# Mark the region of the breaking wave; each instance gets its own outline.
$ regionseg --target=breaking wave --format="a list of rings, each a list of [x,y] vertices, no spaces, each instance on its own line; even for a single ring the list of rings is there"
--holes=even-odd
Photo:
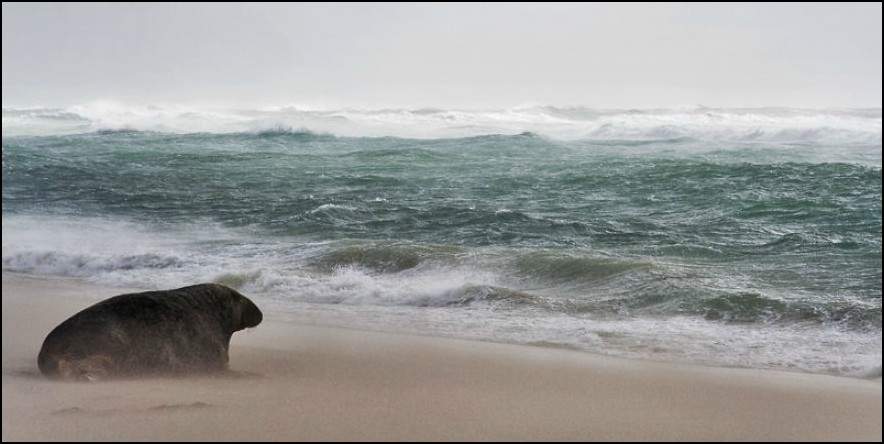
[[[2,113],[4,136],[69,134],[123,129],[172,133],[251,133],[263,136],[311,137],[324,134],[349,137],[454,138],[493,134],[535,134],[560,140],[636,141],[680,141],[690,140],[751,143],[756,142],[803,144],[881,144],[881,109],[811,109],[765,108],[747,109],[705,108],[620,110],[539,106],[484,110],[402,109],[347,109],[318,110],[287,106],[258,109],[207,109],[178,105],[154,106],[131,106],[110,102],[94,102],[65,108],[4,108]]]

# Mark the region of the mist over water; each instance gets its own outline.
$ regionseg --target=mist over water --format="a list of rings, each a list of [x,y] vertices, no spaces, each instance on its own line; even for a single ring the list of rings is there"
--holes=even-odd
[[[881,109],[712,109],[605,110],[536,106],[491,110],[411,109],[305,109],[292,106],[246,110],[96,103],[60,109],[3,109],[3,270],[78,277],[109,284],[165,289],[210,280],[236,287],[282,315],[301,321],[563,347],[624,356],[862,376],[881,374]]]

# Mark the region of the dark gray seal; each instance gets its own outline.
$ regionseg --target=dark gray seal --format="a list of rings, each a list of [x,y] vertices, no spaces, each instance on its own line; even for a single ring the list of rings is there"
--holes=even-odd
[[[38,365],[41,372],[48,377],[71,380],[92,380],[151,374],[180,374],[223,371],[227,368],[229,343],[233,332],[256,326],[263,320],[263,314],[252,301],[231,288],[216,284],[202,284],[171,290],[145,292],[119,295],[90,306],[58,325],[45,339],[38,357]]]

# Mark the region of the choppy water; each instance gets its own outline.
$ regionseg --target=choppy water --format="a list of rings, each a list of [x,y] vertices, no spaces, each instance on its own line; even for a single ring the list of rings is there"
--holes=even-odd
[[[93,106],[64,109],[3,109],[3,270],[84,277],[101,283],[162,288],[212,280],[237,287],[264,305],[294,320],[511,342],[561,346],[622,356],[863,376],[881,374],[881,110],[603,110],[539,107],[492,111],[384,110],[303,111],[291,108],[216,112],[161,108],[111,109]]]

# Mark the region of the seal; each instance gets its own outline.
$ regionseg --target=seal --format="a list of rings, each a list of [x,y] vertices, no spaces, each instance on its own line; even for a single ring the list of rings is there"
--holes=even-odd
[[[233,333],[240,330],[257,326],[263,319],[262,312],[253,302],[235,290],[219,284],[201,284],[172,290],[156,291],[118,295],[95,304],[79,312],[60,324],[47,335],[38,356],[38,367],[44,375],[56,379],[92,381],[111,378],[153,374],[181,374],[222,371],[227,369],[229,343]]]

